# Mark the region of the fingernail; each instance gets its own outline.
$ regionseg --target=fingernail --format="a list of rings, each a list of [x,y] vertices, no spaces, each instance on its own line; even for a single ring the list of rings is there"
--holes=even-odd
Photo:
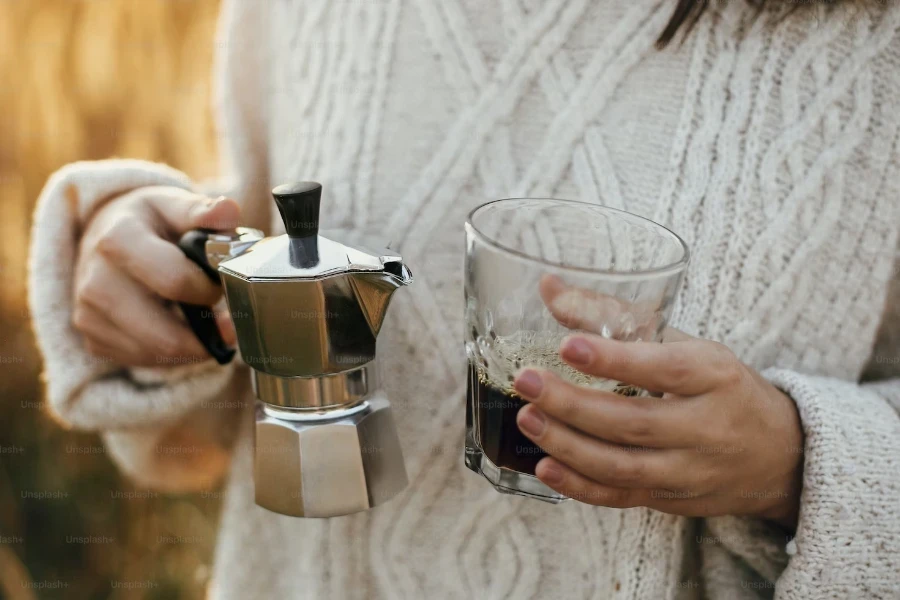
[[[519,428],[525,433],[533,437],[539,437],[543,431],[545,424],[545,416],[541,411],[531,406],[526,406],[518,412],[517,421]]]
[[[515,380],[514,385],[515,390],[521,395],[527,399],[535,399],[539,397],[541,393],[543,385],[540,375],[534,369],[525,369],[519,373]]]
[[[207,197],[203,198],[202,202],[197,205],[197,210],[204,213],[208,212],[212,210],[220,203],[225,199],[225,196],[220,196],[216,198],[211,198]]]
[[[550,485],[557,485],[562,483],[563,478],[563,473],[557,462],[547,458],[541,460],[536,467],[536,473],[539,473],[539,479]]]
[[[590,344],[584,338],[578,337],[572,337],[565,340],[560,351],[563,359],[570,363],[578,365],[587,365],[591,363],[593,359],[593,350]]]

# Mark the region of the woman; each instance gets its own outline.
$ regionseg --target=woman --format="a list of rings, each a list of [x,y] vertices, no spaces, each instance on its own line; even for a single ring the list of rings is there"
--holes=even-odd
[[[227,492],[214,572],[214,598],[594,597],[599,598],[896,598],[900,531],[900,449],[900,382],[857,383],[867,361],[898,350],[874,348],[890,283],[900,220],[900,74],[900,10],[882,3],[845,3],[831,12],[809,7],[783,16],[780,3],[757,9],[735,2],[699,18],[698,3],[666,0],[451,2],[297,0],[267,3],[227,0],[222,12],[217,80],[222,136],[231,177],[222,200],[167,166],[118,159],[67,166],[50,179],[36,211],[31,260],[31,301],[53,409],[71,427],[100,431],[118,464],[141,483],[170,490],[208,489],[227,474]],[[171,241],[190,228],[249,225],[280,234],[268,190],[279,183],[307,179],[324,183],[323,225],[346,237],[378,233],[392,239],[417,274],[417,284],[395,298],[382,338],[384,382],[393,400],[412,484],[399,498],[370,512],[332,520],[291,519],[254,506],[251,479],[251,395],[245,366],[217,367],[168,307],[173,300],[212,304],[221,293],[182,257]],[[516,388],[532,402],[519,415],[520,428],[551,452],[538,473],[552,487],[584,501],[555,505],[501,496],[462,467],[463,379],[460,345],[461,231],[465,213],[484,199],[525,194],[577,198],[619,206],[669,225],[692,246],[693,259],[672,320],[681,341],[651,347],[583,337],[562,351],[570,364],[668,392],[667,413],[601,402],[587,391],[564,387],[541,372],[520,372]],[[665,42],[694,24],[684,42],[654,47],[661,31]],[[622,444],[650,447],[652,452],[614,452]],[[234,340],[224,313],[219,327]],[[583,411],[574,421],[565,406]]]

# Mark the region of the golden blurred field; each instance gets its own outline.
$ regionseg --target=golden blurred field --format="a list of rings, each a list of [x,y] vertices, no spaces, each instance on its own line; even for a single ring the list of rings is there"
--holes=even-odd
[[[123,156],[164,161],[200,178],[214,174],[216,162],[213,120],[210,108],[210,71],[218,0],[0,0],[0,277],[0,512],[0,598],[20,600],[37,598],[116,599],[157,598],[203,598],[208,581],[217,514],[216,494],[177,498],[128,493],[137,491],[113,469],[97,436],[63,431],[43,411],[38,376],[41,369],[30,331],[25,298],[26,260],[31,210],[47,176],[60,166],[75,160]],[[37,499],[35,492],[46,492],[53,497]]]

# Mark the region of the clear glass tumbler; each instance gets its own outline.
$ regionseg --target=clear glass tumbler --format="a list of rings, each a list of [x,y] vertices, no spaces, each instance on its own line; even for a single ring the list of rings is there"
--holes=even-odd
[[[469,365],[466,423],[465,462],[468,468],[483,475],[499,492],[532,497],[555,503],[566,499],[534,477],[536,463],[546,455],[517,429],[516,414],[524,404],[512,389],[513,378],[520,368],[532,366],[549,369],[573,383],[635,396],[647,393],[626,384],[590,377],[566,365],[559,356],[560,341],[574,331],[585,331],[624,341],[658,341],[669,317],[673,301],[690,257],[685,242],[670,230],[647,219],[605,206],[567,200],[525,198],[498,200],[480,206],[470,213],[466,225],[465,297],[466,301],[466,349]]]

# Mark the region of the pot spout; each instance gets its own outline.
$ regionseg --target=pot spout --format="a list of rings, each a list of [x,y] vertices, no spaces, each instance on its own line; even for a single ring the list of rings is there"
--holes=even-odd
[[[372,333],[377,336],[379,332],[387,312],[391,297],[396,290],[412,283],[413,277],[408,267],[401,261],[397,260],[384,263],[384,272],[370,273],[355,273],[350,279],[350,284],[359,302]]]

